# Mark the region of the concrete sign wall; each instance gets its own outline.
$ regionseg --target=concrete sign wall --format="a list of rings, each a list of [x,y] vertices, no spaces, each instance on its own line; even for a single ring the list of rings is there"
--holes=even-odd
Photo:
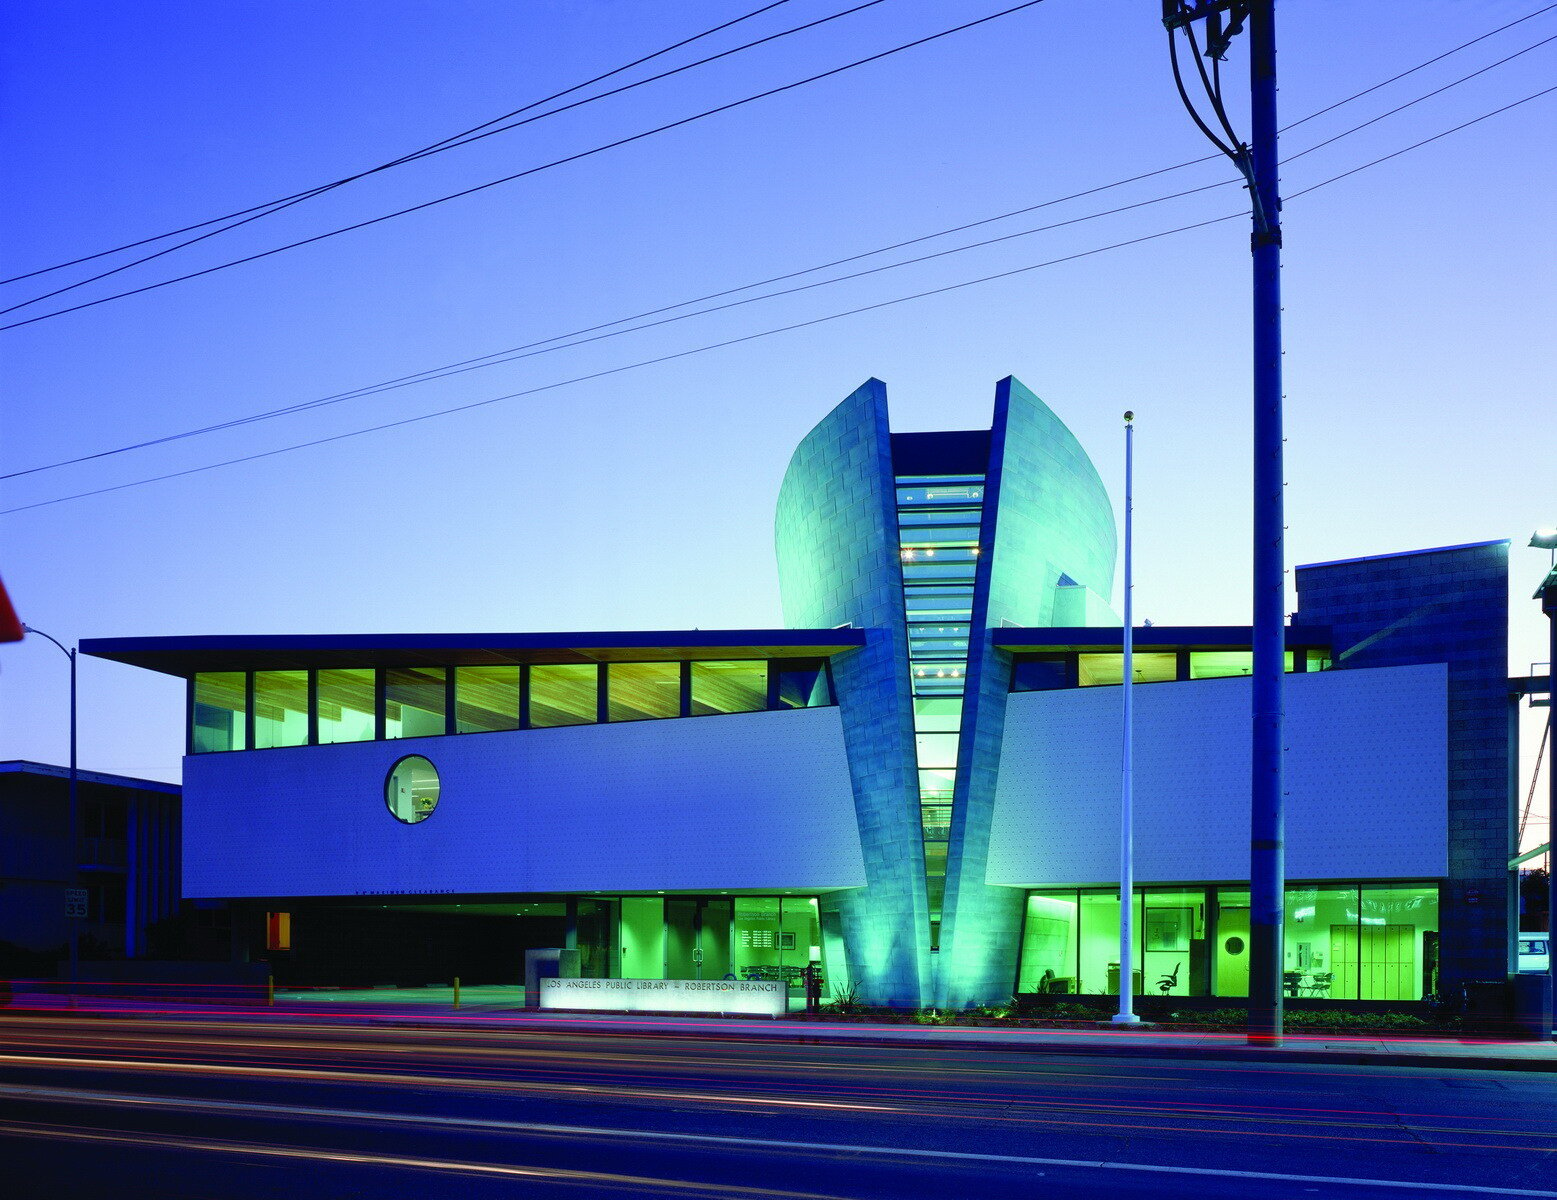
[[[540,982],[540,1008],[545,1009],[642,1012],[713,1013],[780,1017],[787,1011],[787,984],[778,981],[607,979],[544,978]]]

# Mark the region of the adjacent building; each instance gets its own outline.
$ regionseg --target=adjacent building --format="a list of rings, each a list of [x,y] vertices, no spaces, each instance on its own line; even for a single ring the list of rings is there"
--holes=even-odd
[[[817,963],[830,989],[879,1003],[963,1007],[1025,993],[1104,995],[1120,985],[1117,868],[1122,641],[1114,610],[1115,513],[1089,456],[1053,412],[1017,380],[1001,381],[988,430],[892,433],[884,384],[871,380],[830,413],[797,447],[778,495],[775,531],[785,628],[773,630],[147,638],[86,641],[82,651],[189,681],[183,814],[183,894],[247,905],[284,980],[342,984],[517,977],[526,947],[576,947],[583,975],[634,978],[791,978]],[[1509,972],[1512,735],[1506,671],[1506,541],[1301,566],[1287,644],[1287,992],[1316,1000],[1412,1001]],[[1248,987],[1249,628],[1152,626],[1136,631],[1136,988],[1152,995],[1238,998]]]
[[[63,767],[21,760],[0,762],[0,977],[52,976],[67,950],[71,920],[77,922],[82,956],[94,959],[129,959],[148,954],[148,931],[179,909],[179,786],[86,770],[78,774],[76,855],[72,863],[69,771]],[[69,916],[68,889],[84,891],[81,915]]]

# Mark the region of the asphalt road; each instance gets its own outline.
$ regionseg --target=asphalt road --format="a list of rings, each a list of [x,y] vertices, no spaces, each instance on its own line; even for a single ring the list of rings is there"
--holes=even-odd
[[[12,1197],[204,1197],[309,1200],[314,1197],[879,1197],[888,1200],[1053,1197],[1264,1197],[1557,1196],[1557,1075],[1174,1060],[908,1047],[761,1043],[717,1036],[655,1037],[582,1031],[483,1032],[233,1020],[0,1017],[0,1189]]]

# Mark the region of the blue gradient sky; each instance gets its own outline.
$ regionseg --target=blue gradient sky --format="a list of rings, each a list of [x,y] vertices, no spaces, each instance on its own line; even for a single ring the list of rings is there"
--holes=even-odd
[[[222,633],[739,627],[780,624],[771,543],[772,504],[792,446],[838,400],[871,374],[886,380],[900,430],[986,426],[996,379],[1013,372],[1046,399],[1090,450],[1116,498],[1121,493],[1123,408],[1138,412],[1138,613],[1161,623],[1248,620],[1248,225],[1239,220],[827,324],[262,461],[0,517],[0,569],[24,618],[61,638]],[[1000,213],[1207,153],[1173,93],[1156,0],[1052,0],[1034,9],[823,82],[450,204],[212,276],[5,333],[4,471],[320,396],[564,332]],[[7,276],[294,191],[417,148],[757,6],[724,2],[164,3],[135,6],[17,0],[2,17]],[[1290,561],[1296,563],[1501,537],[1515,538],[1512,665],[1543,659],[1543,621],[1529,597],[1546,557],[1522,547],[1533,526],[1557,522],[1552,389],[1556,94],[1291,203],[1285,212]],[[0,507],[24,505],[567,379],[1239,211],[1243,194],[1231,186],[963,254],[327,409],[7,483]],[[892,0],[818,30],[357,185],[162,261],[186,271],[453,191],[789,81],[1003,7],[997,0]],[[1543,5],[1541,1],[1280,5],[1281,116],[1288,122]],[[83,661],[81,759],[87,768],[177,779],[181,685],[128,667]],[[1287,166],[1288,193],[1557,82],[1556,42]],[[65,671],[54,649],[35,640],[0,650],[0,757],[64,761]],[[1554,10],[1290,133],[1288,155],[1557,32]],[[1230,177],[1216,161],[991,227],[1005,234]],[[844,1],[796,0],[707,44],[720,48],[845,7]],[[167,272],[151,263],[115,279],[139,285]]]

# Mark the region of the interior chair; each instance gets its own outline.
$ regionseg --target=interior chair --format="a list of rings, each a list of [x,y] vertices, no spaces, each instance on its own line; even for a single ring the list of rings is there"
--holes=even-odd
[[[1177,985],[1179,972],[1181,964],[1176,962],[1172,971],[1168,974],[1158,979],[1156,984],[1161,994],[1166,995]]]

